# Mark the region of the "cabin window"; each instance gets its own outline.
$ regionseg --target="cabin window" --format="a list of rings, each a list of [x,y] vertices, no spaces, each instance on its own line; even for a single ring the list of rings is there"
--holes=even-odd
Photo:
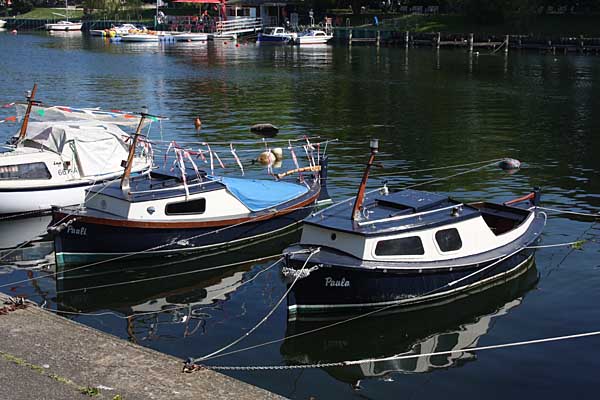
[[[39,162],[35,163],[21,164],[16,165],[0,166],[0,179],[50,179],[51,175],[48,169],[45,164],[46,163]]]
[[[462,242],[459,234],[457,228],[452,228],[448,229],[440,230],[435,233],[435,238],[440,250],[444,252],[453,251],[459,250],[462,246]]]
[[[395,239],[379,241],[376,246],[375,253],[378,256],[412,255],[424,255],[424,249],[421,239],[417,235],[412,237],[401,238]]]
[[[166,215],[179,215],[200,214],[204,213],[206,209],[206,198],[201,198],[188,201],[167,204],[165,211]]]

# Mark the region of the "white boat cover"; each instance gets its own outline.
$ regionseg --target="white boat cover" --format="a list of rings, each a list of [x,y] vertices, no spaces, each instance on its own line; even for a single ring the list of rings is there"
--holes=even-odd
[[[21,146],[39,148],[59,154],[63,161],[70,161],[79,168],[82,177],[112,173],[122,171],[121,162],[127,159],[129,147],[125,141],[129,136],[117,126],[99,121],[87,121],[43,122],[29,122],[26,137]]]
[[[46,122],[57,121],[93,120],[106,122],[112,124],[122,126],[136,127],[139,123],[141,115],[128,112],[115,110],[111,111],[107,111],[96,108],[79,108],[64,106],[55,106],[33,105],[30,114],[30,121]],[[26,113],[27,103],[15,103],[15,106],[18,120],[21,121]],[[150,123],[151,119],[145,119],[144,125]]]

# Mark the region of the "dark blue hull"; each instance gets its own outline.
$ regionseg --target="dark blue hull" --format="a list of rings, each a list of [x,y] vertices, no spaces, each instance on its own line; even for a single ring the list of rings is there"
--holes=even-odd
[[[234,248],[242,246],[250,242],[268,238],[296,228],[300,222],[312,211],[312,207],[302,207],[289,213],[267,219],[235,225],[216,227],[190,228],[137,228],[90,223],[77,219],[65,229],[54,236],[56,262],[59,267],[70,266],[127,256],[127,259],[150,257],[157,255],[176,255],[182,253],[189,254],[212,251],[222,248]]]
[[[428,304],[442,302],[453,296],[459,296],[466,291],[477,290],[478,287],[491,284],[496,280],[504,280],[524,270],[533,257],[533,249],[524,249],[507,258],[498,258],[483,263],[465,266],[461,268],[441,268],[426,272],[417,268],[410,270],[377,270],[362,268],[321,264],[306,277],[297,280],[288,296],[288,309],[291,319],[295,314],[310,313],[330,313],[352,311],[359,309],[377,309],[389,307],[412,306],[418,307]],[[298,270],[304,265],[303,256],[288,260],[288,267]],[[310,261],[305,268],[315,267]]]

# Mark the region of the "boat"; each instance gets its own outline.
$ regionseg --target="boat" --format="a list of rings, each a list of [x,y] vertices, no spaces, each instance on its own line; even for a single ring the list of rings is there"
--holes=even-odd
[[[121,41],[126,42],[159,42],[160,40],[160,35],[149,33],[134,33],[130,34],[126,34],[122,35],[119,37]]]
[[[165,169],[153,170],[150,175],[130,176],[129,168],[136,149],[134,145],[130,150],[126,169],[121,181],[88,189],[84,208],[73,207],[55,208],[53,212],[53,229],[57,267],[77,265],[119,257],[144,258],[159,255],[179,255],[213,251],[224,248],[234,248],[278,234],[287,229],[296,229],[301,221],[312,212],[318,201],[326,196],[326,190],[320,183],[325,181],[327,158],[321,158],[320,165],[302,168],[311,175],[303,177],[303,182],[279,180],[262,180],[210,175],[196,168],[187,170],[183,167],[185,154],[180,151],[176,157],[181,175]],[[132,142],[137,143],[140,129]]]
[[[283,27],[267,27],[262,30],[264,31],[259,33],[257,41],[260,43],[272,43],[285,44],[289,43],[294,39],[295,35],[294,33],[286,32]]]
[[[132,24],[126,23],[116,26],[114,26],[109,29],[95,29],[89,31],[90,35],[95,36],[111,37],[120,36],[128,34],[135,32],[144,32],[148,30],[143,26],[139,27]]]
[[[47,31],[80,31],[82,27],[83,23],[79,22],[75,22],[69,21],[68,16],[68,0],[65,0],[65,15],[53,13],[67,19],[52,23],[46,23],[44,26]]]
[[[0,19],[0,29],[4,28],[7,23],[7,21]]]
[[[385,186],[379,190],[364,195],[369,172],[378,149],[378,140],[371,142],[371,155],[363,176],[356,198],[337,203],[308,217],[304,222],[300,243],[287,247],[284,274],[289,277],[288,312],[289,318],[299,318],[303,315],[386,308],[431,305],[518,272],[533,256],[532,244],[538,240],[546,221],[546,215],[536,207],[540,198],[540,191],[536,190],[528,195],[501,204],[486,202],[464,203],[440,194],[409,189],[393,192]]]
[[[174,40],[178,42],[182,42],[203,41],[207,41],[208,39],[208,34],[204,33],[191,33],[187,32],[189,33],[173,33],[172,35]]]
[[[110,123],[99,118],[110,118],[111,113],[89,110],[78,110],[62,107],[47,107],[34,104],[36,85],[28,99],[28,103],[20,130],[12,139],[13,146],[8,148],[7,152],[0,153],[0,214],[29,214],[49,212],[52,206],[63,206],[81,204],[85,197],[85,189],[96,184],[116,179],[122,175],[124,169],[121,164],[128,154],[130,136],[116,125],[122,119],[128,124],[132,120],[141,120],[131,115],[128,119],[117,113],[113,113],[115,123]],[[148,170],[151,164],[150,154],[134,158],[132,169],[136,174]],[[43,121],[29,121],[42,116],[48,118]],[[68,119],[60,119],[61,115],[73,115]]]
[[[321,30],[308,30],[297,35],[294,39],[294,43],[299,45],[308,44],[324,44],[333,38],[333,35]]]
[[[82,23],[74,22],[66,20],[62,20],[64,21],[59,21],[55,23],[49,23],[45,24],[45,29],[49,31],[80,31],[82,27]]]

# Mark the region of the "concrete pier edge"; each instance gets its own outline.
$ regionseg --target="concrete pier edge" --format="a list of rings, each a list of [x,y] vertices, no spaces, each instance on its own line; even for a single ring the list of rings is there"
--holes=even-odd
[[[122,400],[145,399],[259,399],[278,399],[280,396],[213,371],[205,370],[187,374],[182,372],[183,360],[143,347],[62,317],[33,305],[22,308],[6,307],[10,297],[0,292],[0,384],[0,398],[13,400],[28,399],[54,399],[89,398]]]

